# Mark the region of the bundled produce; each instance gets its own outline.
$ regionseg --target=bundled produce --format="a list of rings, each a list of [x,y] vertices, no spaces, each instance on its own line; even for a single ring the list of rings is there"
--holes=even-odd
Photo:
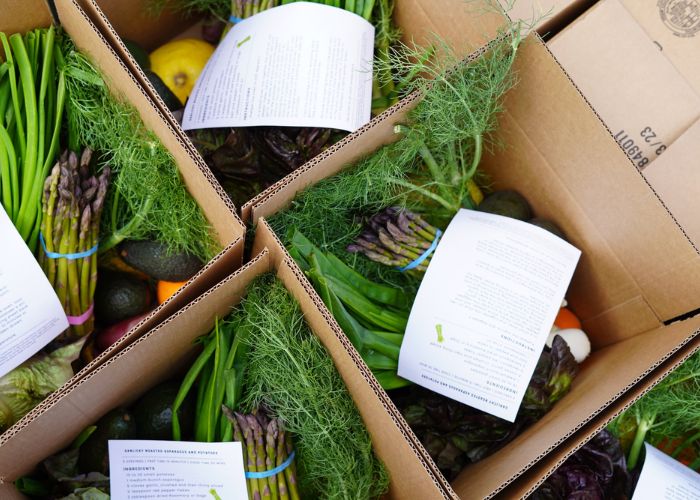
[[[39,260],[69,319],[70,327],[58,340],[75,340],[92,332],[94,324],[92,309],[97,277],[97,249],[101,215],[107,191],[110,172],[108,167],[104,168],[99,178],[90,174],[91,149],[84,149],[79,161],[76,153],[65,151],[45,181],[43,194]]]
[[[383,264],[409,270],[414,269],[421,272],[426,270],[430,262],[430,256],[425,252],[437,243],[441,231],[428,223],[420,216],[408,210],[397,207],[391,207],[374,215],[368,220],[367,227],[346,250],[350,252],[361,252],[370,259]],[[413,262],[417,262],[412,268],[406,267]],[[426,254],[425,258],[421,259],[422,254]]]
[[[266,477],[249,478],[247,482],[250,497],[254,499],[261,498],[278,498],[301,499],[297,490],[296,469],[294,462],[294,454],[291,436],[285,431],[282,421],[278,419],[270,419],[262,413],[246,415],[233,411],[222,405],[222,411],[233,427],[234,440],[244,443],[244,464],[246,472],[260,473],[280,467],[284,467],[283,471]]]
[[[280,281],[269,273],[252,282],[243,300],[224,321],[217,321],[211,333],[197,340],[203,349],[180,382],[167,382],[150,390],[130,408],[116,408],[101,418],[96,424],[85,429],[69,449],[44,461],[32,475],[19,479],[15,484],[24,493],[32,497],[59,498],[89,486],[107,494],[109,468],[108,439],[194,440],[204,442],[238,441],[242,443],[250,499],[270,498],[289,499],[302,498],[379,498],[388,488],[387,472],[372,450],[372,443],[359,413],[332,360],[319,340],[308,327],[298,305]]]
[[[44,181],[58,151],[64,105],[66,97],[66,86],[61,45],[57,44],[55,29],[52,25],[49,29],[36,29],[24,35],[0,33],[0,40],[6,59],[0,66],[0,199],[5,210],[32,252],[36,251],[41,221],[41,198]]]
[[[621,414],[603,430],[577,451],[549,477],[544,482],[533,494],[531,498],[541,500],[580,497],[621,500],[631,498],[643,464],[643,451],[645,442],[649,443],[694,470],[700,471],[700,353],[696,353],[686,361]]]

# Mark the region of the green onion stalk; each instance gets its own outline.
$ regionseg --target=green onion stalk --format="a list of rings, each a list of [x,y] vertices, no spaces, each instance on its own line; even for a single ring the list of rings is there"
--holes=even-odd
[[[41,197],[45,179],[58,151],[61,126],[66,94],[66,87],[62,53],[56,41],[55,27],[37,29],[29,32],[25,35],[0,33],[0,39],[6,60],[0,66],[0,200],[4,209],[31,250],[36,251],[41,221]]]
[[[80,158],[73,152],[64,152],[45,181],[42,202],[41,234],[42,242],[39,254],[39,261],[49,281],[53,287],[67,315],[74,318],[88,317],[77,320],[59,337],[57,341],[71,341],[84,337],[93,331],[94,319],[91,311],[97,278],[97,255],[95,251],[90,252],[98,243],[101,215],[104,205],[109,181],[110,167],[104,167],[99,177],[90,173],[91,149],[85,149]],[[82,258],[68,258],[60,255],[86,253]]]

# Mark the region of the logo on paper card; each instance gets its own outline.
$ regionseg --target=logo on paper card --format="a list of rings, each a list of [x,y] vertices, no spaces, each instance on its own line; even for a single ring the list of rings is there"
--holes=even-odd
[[[700,30],[700,0],[659,0],[657,4],[659,8],[660,18],[669,29],[678,37],[694,37]]]

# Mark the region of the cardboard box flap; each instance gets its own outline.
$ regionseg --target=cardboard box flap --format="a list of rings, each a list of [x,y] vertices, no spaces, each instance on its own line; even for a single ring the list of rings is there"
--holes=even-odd
[[[625,410],[663,379],[672,371],[700,349],[700,338],[697,338],[681,349],[673,358],[668,360],[628,391],[612,405],[599,414],[597,418],[585,425],[573,436],[555,449],[501,492],[504,498],[523,498],[533,493],[536,488],[570,456],[593,437],[617,416]]]
[[[698,293],[689,293],[700,277],[700,260],[696,249],[641,174],[632,164],[543,44],[539,41],[532,40],[521,47],[517,63],[519,83],[507,97],[502,124],[504,149],[485,160],[486,168],[498,185],[514,186],[518,183],[540,184],[541,196],[527,196],[538,214],[553,216],[555,222],[566,222],[563,228],[574,243],[585,253],[574,282],[583,280],[587,286],[573,286],[572,305],[584,320],[589,320],[641,296],[659,320],[667,320],[699,307]],[[637,334],[648,321],[623,330],[622,335]],[[549,186],[558,184],[565,188],[567,195]],[[625,318],[621,316],[612,322],[619,325]],[[547,168],[543,170],[541,160],[546,161]]]
[[[463,498],[480,498],[497,493],[500,489],[494,491],[494,478],[503,478],[502,488],[511,481],[505,478],[516,478],[622,395],[630,388],[700,333],[700,316],[692,319],[649,331],[595,352],[583,363],[581,372],[574,381],[571,392],[561,400],[540,420],[528,428],[499,452],[466,468],[453,483],[454,490]]]
[[[159,109],[143,90],[135,78],[110,46],[75,0],[56,0],[56,8],[61,24],[66,27],[77,47],[92,58],[104,73],[111,76],[107,83],[116,94],[126,97],[137,109],[147,127],[154,132],[174,157],[188,190],[198,201],[207,219],[212,225],[223,246],[236,239],[244,233],[244,226],[236,216],[234,207],[204,162],[189,151],[182,138],[162,115]],[[219,196],[215,197],[210,195],[213,188]],[[103,43],[95,43],[96,37]]]
[[[700,120],[698,120],[655,161],[643,170],[643,174],[657,194],[662,198],[669,209],[692,241],[700,242],[700,221],[696,204],[700,197],[700,131]]]

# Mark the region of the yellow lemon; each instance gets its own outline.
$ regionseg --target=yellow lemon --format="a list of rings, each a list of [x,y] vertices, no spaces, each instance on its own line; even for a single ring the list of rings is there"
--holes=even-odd
[[[182,39],[167,43],[156,49],[150,54],[151,70],[161,78],[166,85],[180,100],[184,104],[190,94],[197,79],[214,51],[214,47],[205,41],[196,39]]]

